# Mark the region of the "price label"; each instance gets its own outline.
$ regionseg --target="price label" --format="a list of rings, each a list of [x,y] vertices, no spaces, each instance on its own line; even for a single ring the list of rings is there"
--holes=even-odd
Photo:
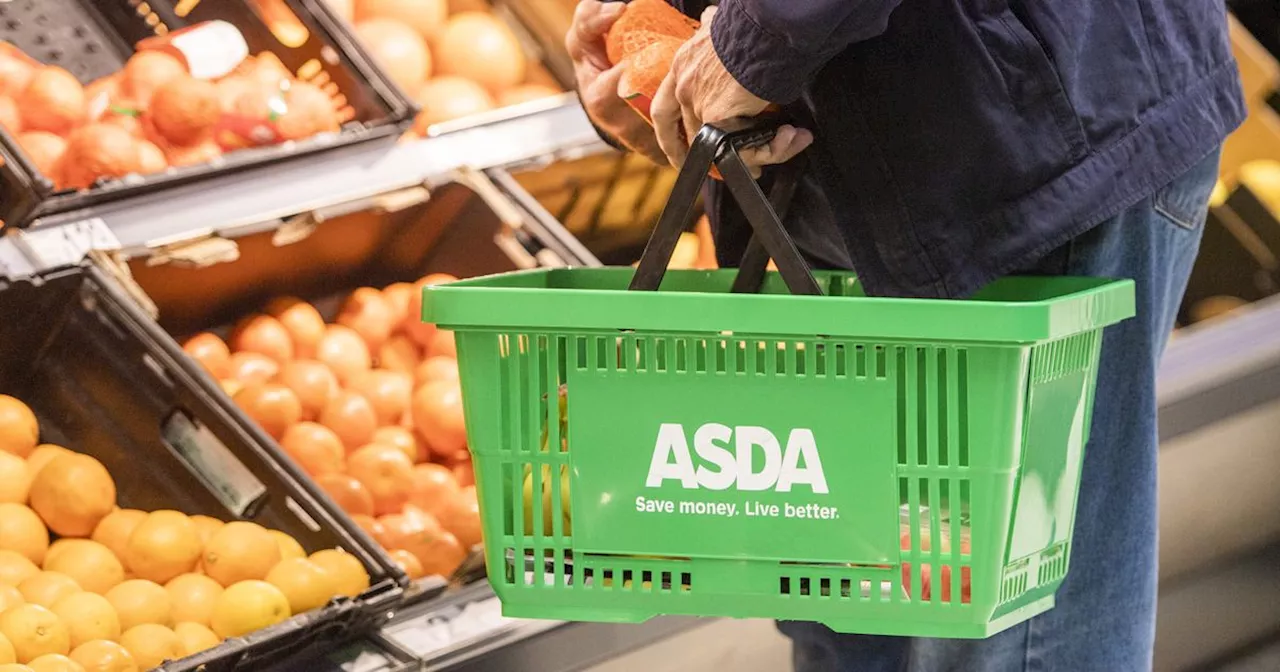
[[[120,243],[101,218],[93,218],[59,226],[22,232],[16,238],[26,254],[41,268],[53,268],[77,264],[81,262],[89,252],[95,250],[110,251],[120,249]]]
[[[470,641],[482,639],[517,621],[503,617],[499,600],[494,597],[465,605],[461,609],[445,614],[433,614],[421,620],[408,622],[388,634],[398,643],[419,656],[423,656]]]

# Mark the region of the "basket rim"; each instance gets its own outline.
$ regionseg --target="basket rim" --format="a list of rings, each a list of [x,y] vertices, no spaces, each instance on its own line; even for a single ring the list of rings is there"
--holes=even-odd
[[[627,267],[537,269],[498,274],[423,288],[422,320],[456,331],[608,332],[627,331],[679,334],[714,334],[728,332],[740,335],[837,338],[1023,345],[1049,341],[1099,329],[1135,316],[1135,283],[1128,279],[1017,276],[999,279],[980,292],[977,299],[958,300],[853,296],[795,296],[785,293],[727,294],[736,270],[668,271],[664,285],[704,286],[716,291],[626,291],[635,269]],[[836,282],[852,289],[857,279],[851,272],[814,272],[827,288]],[[776,291],[784,285],[773,273],[766,280],[766,289]],[[1035,297],[1028,300],[1007,298],[1018,295]]]

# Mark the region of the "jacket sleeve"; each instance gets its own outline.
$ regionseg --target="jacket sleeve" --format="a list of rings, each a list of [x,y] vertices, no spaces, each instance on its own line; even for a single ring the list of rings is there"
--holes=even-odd
[[[878,36],[886,30],[890,15],[901,0],[721,0],[711,31],[712,41],[718,55],[728,70],[742,86],[761,98],[775,103],[786,104],[799,98],[804,87],[828,61],[849,45]]]

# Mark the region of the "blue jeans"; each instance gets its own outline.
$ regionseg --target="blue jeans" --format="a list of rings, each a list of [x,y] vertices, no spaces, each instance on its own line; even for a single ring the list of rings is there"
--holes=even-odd
[[[1173,324],[1198,249],[1209,196],[1217,176],[1219,154],[1217,150],[1177,180],[1047,256],[1025,273],[1133,278],[1136,282],[1138,316],[1105,331],[1090,441],[1086,449],[1069,573],[1058,594],[1056,608],[985,640],[943,640],[841,635],[813,623],[785,622],[778,627],[793,640],[796,672],[1139,672],[1152,669],[1157,587],[1157,408],[1155,384],[1157,366]]]

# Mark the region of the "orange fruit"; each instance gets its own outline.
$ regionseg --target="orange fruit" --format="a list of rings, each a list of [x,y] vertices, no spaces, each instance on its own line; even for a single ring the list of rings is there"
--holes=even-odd
[[[174,578],[164,586],[169,595],[172,606],[172,619],[176,622],[190,622],[208,625],[212,611],[218,597],[223,591],[222,585],[210,578],[201,574],[189,573]]]
[[[276,318],[289,333],[292,339],[296,356],[301,359],[310,359],[315,353],[317,344],[325,333],[326,325],[323,318],[314,306],[295,297],[280,297],[268,303],[265,309],[267,313]]]
[[[23,604],[27,601],[19,589],[15,586],[0,584],[0,614],[9,608]]]
[[[388,552],[391,558],[408,576],[412,580],[423,577],[425,574],[424,568],[421,562],[415,555],[404,549],[396,549]]]
[[[375,518],[369,515],[358,514],[354,514],[350,516],[353,521],[373,539],[381,544],[382,535],[386,533],[381,523]]]
[[[3,503],[0,507],[0,548],[18,552],[37,565],[42,562],[49,546],[49,536],[44,524],[32,509],[19,504]]]
[[[460,379],[459,365],[456,359],[447,356],[438,355],[425,358],[414,370],[415,384],[419,386],[435,381],[456,382]]]
[[[407,412],[413,389],[413,378],[409,373],[379,369],[374,369],[356,375],[349,383],[348,388],[365,397],[373,408],[379,425],[391,425],[400,422]]]
[[[116,485],[104,465],[93,457],[81,454],[63,454],[55,457],[35,475],[31,488],[31,507],[45,522],[50,530],[62,536],[86,537],[91,534],[99,522],[116,507]]]
[[[8,609],[14,607],[19,606],[26,603],[25,598],[19,589],[15,586],[0,584],[0,614]]]
[[[235,394],[234,401],[249,417],[259,424],[266,433],[278,440],[282,438],[289,427],[302,419],[303,408],[298,398],[290,388],[277,383],[257,383],[247,385]]]
[[[348,459],[348,473],[366,486],[373,498],[375,513],[381,515],[400,511],[408,500],[413,484],[413,463],[405,454],[395,447],[376,444],[371,444],[351,454]]]
[[[32,604],[25,604],[8,610],[0,615],[0,632],[13,646],[18,663],[25,663],[46,654],[52,653],[65,655],[70,649],[70,636],[66,625],[51,611],[43,606]]]
[[[120,644],[131,654],[139,668],[143,670],[150,670],[158,667],[166,661],[183,658],[183,647],[180,639],[172,629],[158,624],[147,623],[135,626],[123,632],[119,639]]]
[[[32,410],[23,402],[11,396],[0,394],[0,450],[25,458],[34,450],[38,442],[38,422]]]
[[[109,549],[119,558],[124,558],[129,539],[133,532],[148,516],[146,512],[135,509],[116,509],[103,518],[95,528],[90,538]]]
[[[395,326],[394,321],[394,309],[385,299],[382,292],[371,287],[363,287],[355,289],[341,307],[335,322],[350,328],[360,335],[372,351],[377,349],[390,335]]]
[[[66,141],[60,136],[44,131],[23,132],[17,139],[20,146],[41,174],[55,182],[59,181],[57,173],[60,161],[66,149]]]
[[[373,515],[375,510],[372,496],[367,488],[358,480],[348,474],[326,474],[315,478],[317,485],[328,494],[339,507],[351,515]]]
[[[36,70],[26,87],[18,97],[17,102],[22,113],[23,127],[27,130],[39,130],[64,135],[83,122],[86,115],[86,102],[83,87],[74,75],[62,68],[55,66],[44,66]]]
[[[45,558],[45,571],[62,573],[66,576],[72,577],[82,589],[101,595],[124,579],[124,566],[110,549],[99,543],[86,539],[61,539],[58,543],[69,543],[60,548],[50,548],[50,552]]]
[[[337,594],[337,582],[330,572],[306,558],[293,558],[279,562],[268,574],[265,581],[279,588],[288,600],[292,614],[299,614],[322,607]]]
[[[0,664],[8,665],[16,663],[16,653],[13,646],[4,635],[0,634]]]
[[[67,656],[59,654],[47,654],[33,660],[28,663],[28,668],[33,672],[85,672],[85,668],[78,663],[72,660]]]
[[[235,352],[230,357],[228,367],[228,379],[239,382],[242,386],[254,383],[267,382],[278,374],[280,367],[279,363],[267,356],[256,352]]]
[[[341,441],[333,431],[323,425],[313,422],[303,421],[290,426],[279,443],[284,452],[297,463],[308,474],[314,477],[330,473],[342,473],[345,469],[345,450]]]
[[[147,108],[156,90],[161,86],[188,73],[187,66],[179,59],[163,51],[146,50],[139,51],[129,58],[122,71],[123,77],[122,85],[123,93],[134,99],[143,110]]]
[[[102,594],[124,580],[124,568],[117,556],[107,546],[94,541],[80,539],[58,551],[51,547],[43,566],[45,570],[64,574],[75,580],[83,590],[93,593]]]
[[[210,628],[202,624],[190,622],[180,622],[173,628],[182,646],[183,656],[190,656],[217,646],[221,640]]]
[[[403,453],[415,464],[426,460],[427,456],[424,448],[410,429],[404,427],[388,425],[378,429],[373,438],[372,443],[395,447]]]
[[[413,396],[411,411],[415,428],[420,432],[434,455],[444,460],[456,459],[466,453],[467,441],[461,388],[457,381],[436,380],[428,382],[418,387]]]
[[[48,571],[43,571],[21,582],[17,587],[26,602],[50,608],[61,598],[81,592],[83,590],[75,580],[64,574]]]
[[[355,598],[370,587],[370,579],[366,569],[358,558],[340,549],[326,549],[312,554],[309,558],[312,562],[326,570],[335,577],[337,594]]]
[[[25,555],[17,551],[6,549],[0,551],[0,585],[11,586],[16,586],[24,580],[41,572],[40,568]],[[0,536],[4,529],[0,528]]]
[[[443,527],[455,535],[466,548],[470,548],[482,542],[482,527],[476,490],[474,486],[463,487],[454,497],[448,499],[439,507],[433,511]]]
[[[409,497],[409,503],[427,512],[434,512],[448,501],[457,496],[461,489],[452,470],[442,465],[432,463],[416,464],[413,473],[413,484]]]
[[[285,533],[277,530],[269,530],[270,534],[276,539],[280,549],[281,561],[292,558],[305,558],[307,554],[302,546],[297,540]]]
[[[369,45],[371,56],[388,74],[391,79],[404,90],[411,90],[432,74],[432,55],[424,38],[410,26],[392,19],[373,18],[361,21],[355,25],[355,30],[362,44]]]
[[[58,171],[62,186],[77,189],[91,188],[99,178],[120,178],[130,174],[140,173],[142,166],[141,141],[120,125],[105,123],[95,123],[80,127],[71,132],[67,139],[67,147],[59,164]]]
[[[425,575],[450,576],[466,558],[466,550],[453,534],[445,530],[431,514],[420,511],[412,507],[406,507],[405,513],[385,516],[381,519],[385,532],[381,542],[387,548],[404,550],[416,557]]]
[[[126,547],[125,561],[129,569],[136,577],[158,583],[164,583],[177,576],[192,571],[200,558],[202,546],[197,528],[186,515],[176,511],[162,510],[151,513],[133,532]]]
[[[62,597],[49,608],[67,626],[70,638],[70,645],[73,649],[87,642],[100,639],[116,640],[121,634],[120,621],[115,609],[107,599],[101,595],[87,592],[80,592]]]
[[[28,498],[31,478],[26,461],[16,454],[0,451],[0,503],[8,503],[25,504]]]
[[[419,364],[421,356],[420,348],[414,341],[404,334],[395,333],[380,346],[377,353],[377,361],[379,366],[384,369],[408,373],[413,371]]]
[[[187,76],[180,76],[159,87],[155,92],[150,102],[150,118],[157,132],[168,142],[184,146],[194,145],[210,137],[222,116],[221,102],[217,86],[210,82]]]
[[[413,94],[423,111],[415,120],[413,130],[424,137],[429,134],[431,126],[486,111],[495,107],[496,103],[491,93],[479,84],[465,77],[450,75],[441,75],[426,81]],[[411,311],[408,316],[421,320],[421,312]],[[422,329],[410,329],[410,334],[421,333],[427,331]],[[414,337],[418,343],[427,344],[421,338]]]
[[[208,332],[204,332],[196,335],[187,340],[183,345],[184,352],[198,363],[216,378],[224,378],[229,371],[230,350],[226,343],[216,335]]]
[[[312,360],[301,359],[287,362],[283,365],[275,381],[288,387],[298,398],[302,407],[302,420],[315,420],[326,403],[340,390],[337,378],[325,364]]]
[[[509,27],[489,12],[463,12],[451,16],[443,30],[433,44],[437,73],[441,75],[458,75],[479,83],[492,92],[498,92],[524,82],[527,66],[526,55],[518,39]]]
[[[10,664],[0,664],[0,672],[34,672],[30,666],[14,663]]]
[[[262,580],[247,580],[230,585],[218,599],[211,620],[211,629],[221,638],[238,637],[287,620],[292,615],[287,597],[275,586]]]
[[[356,392],[345,390],[335,395],[321,411],[319,422],[333,431],[342,442],[346,451],[352,451],[367,444],[372,438],[378,426],[376,413],[370,401]]]
[[[344,384],[357,374],[371,368],[372,358],[368,346],[358,333],[348,327],[330,324],[315,345],[315,359],[329,367],[338,378]]]
[[[54,458],[60,455],[69,454],[74,454],[74,452],[64,447],[54,444],[39,444],[27,457],[27,464],[30,475],[34,479],[38,472]]]
[[[131,654],[122,646],[114,641],[102,640],[97,640],[80,645],[73,650],[68,657],[85,668],[86,672],[140,672],[138,667]]]
[[[223,521],[209,516],[199,515],[195,515],[190,517],[191,522],[196,526],[201,542],[202,548],[214,534],[226,524]]]
[[[254,523],[243,521],[233,521],[221,528],[206,544],[202,558],[204,572],[225,587],[242,581],[262,579],[281,560],[281,550],[278,541],[264,528]]]
[[[143,623],[154,623],[164,625],[172,624],[172,601],[168,592],[160,585],[153,582],[140,579],[130,579],[114,587],[106,593],[105,597],[116,610],[123,631]]]

